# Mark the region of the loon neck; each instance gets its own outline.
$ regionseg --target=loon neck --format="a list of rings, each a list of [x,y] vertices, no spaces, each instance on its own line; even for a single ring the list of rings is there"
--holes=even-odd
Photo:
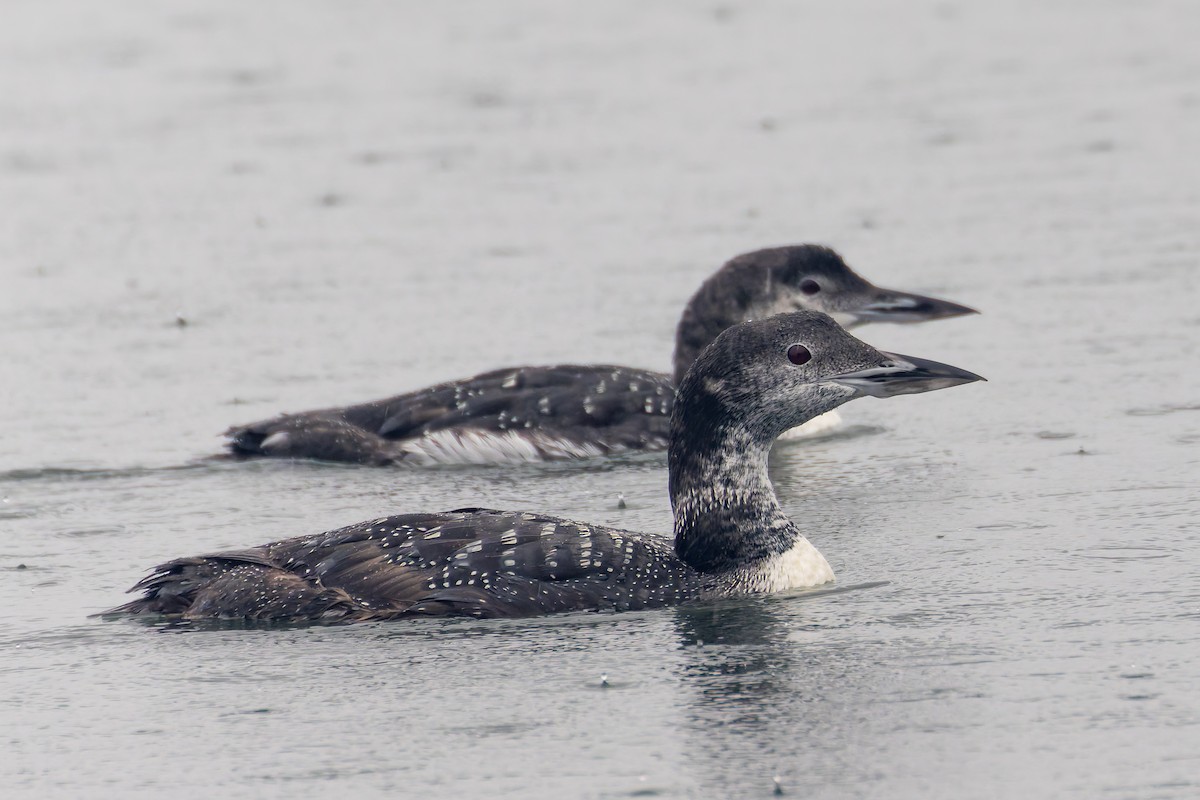
[[[699,354],[724,330],[746,320],[745,311],[740,305],[724,302],[715,291],[708,291],[713,283],[711,278],[693,296],[685,308],[677,327],[675,349],[673,359],[673,381],[678,386],[689,368]]]
[[[673,380],[677,386],[682,383],[684,375],[700,353],[726,329],[756,316],[762,316],[773,310],[766,308],[765,300],[772,292],[772,279],[770,271],[734,259],[708,278],[688,301],[677,326],[673,368]]]
[[[669,453],[670,493],[674,515],[676,552],[685,563],[703,573],[726,573],[755,564],[764,563],[787,552],[803,537],[781,508],[767,474],[767,459],[774,437],[757,435],[746,426],[728,423],[728,415],[719,408],[721,400],[709,393],[681,392],[672,421],[672,433]]]

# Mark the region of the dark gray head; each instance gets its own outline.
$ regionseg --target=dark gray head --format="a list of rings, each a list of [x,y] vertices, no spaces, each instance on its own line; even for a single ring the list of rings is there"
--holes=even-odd
[[[677,329],[675,360],[675,378],[677,382],[697,355],[725,328],[743,321],[763,318],[790,311],[808,309],[824,312],[846,327],[875,321],[907,323],[947,318],[977,312],[968,307],[940,299],[878,287],[855,273],[834,250],[818,245],[805,244],[759,250],[733,258],[704,283],[688,303]]]
[[[726,572],[784,554],[801,536],[779,506],[767,473],[767,458],[773,442],[781,433],[858,396],[886,396],[935,390],[982,379],[977,375],[948,365],[878,351],[850,335],[827,316],[817,311],[798,311],[733,326],[719,335],[698,357],[680,385],[673,414],[669,450],[669,488],[675,519],[676,553],[693,568],[708,573]]]
[[[982,380],[980,376],[942,363],[879,351],[854,337],[825,314],[814,311],[797,311],[737,325],[726,330],[698,357],[679,388],[672,438],[687,438],[686,427],[737,427],[754,440],[768,443],[787,430],[859,396],[885,397],[930,391]]]
[[[776,291],[791,298],[795,307],[820,311],[828,315],[845,328],[870,322],[913,323],[977,313],[974,309],[945,300],[876,286],[854,272],[836,252],[829,248],[816,245],[797,245],[760,251],[742,256],[759,269],[767,268],[779,287]]]

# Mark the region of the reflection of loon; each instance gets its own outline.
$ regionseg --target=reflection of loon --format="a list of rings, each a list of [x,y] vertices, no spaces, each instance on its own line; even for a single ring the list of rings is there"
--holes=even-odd
[[[819,246],[805,245],[761,250],[732,259],[704,283],[687,304],[677,328],[673,375],[610,365],[566,365],[502,369],[370,403],[281,416],[228,430],[229,447],[235,455],[297,457],[370,464],[408,463],[425,464],[522,462],[599,456],[613,453],[665,449],[676,385],[699,352],[723,330],[735,323],[804,308],[823,311],[845,326],[873,321],[916,322],[973,313],[972,309],[948,301],[877,288],[853,272],[834,251]]]
[[[669,662],[685,698],[673,720],[672,731],[697,797],[767,796],[774,776],[777,794],[798,795],[817,794],[828,785],[828,775],[798,767],[812,765],[812,752],[836,748],[826,735],[862,723],[854,715],[818,713],[829,707],[824,682],[843,679],[861,659],[849,658],[820,633],[811,641],[801,632],[801,645],[796,636],[808,626],[807,604],[767,602],[762,598],[748,598],[737,601],[679,607],[673,614],[680,647]],[[806,734],[798,739],[793,733],[801,728]]]
[[[413,615],[521,616],[577,610],[630,610],[726,596],[824,584],[834,577],[826,561],[783,513],[767,475],[767,457],[773,441],[782,432],[860,395],[887,396],[927,391],[980,380],[977,375],[944,364],[880,352],[855,339],[822,313],[802,311],[738,325],[722,333],[697,359],[682,382],[671,422],[669,479],[676,543],[660,536],[599,527],[535,514],[473,509],[382,518],[319,535],[165,563],[135,587],[145,596],[114,611],[179,615],[188,618],[357,621]]]

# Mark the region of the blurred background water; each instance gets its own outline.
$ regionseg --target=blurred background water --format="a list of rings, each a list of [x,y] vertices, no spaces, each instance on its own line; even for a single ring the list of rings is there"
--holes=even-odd
[[[8,797],[264,797],[324,790],[354,796],[705,797],[920,798],[1194,798],[1200,791],[1200,458],[1200,7],[1183,0],[972,3],[959,0],[813,2],[399,3],[10,0],[0,30],[0,645],[0,777]],[[730,255],[800,240],[832,244],[868,279],[979,306],[983,317],[858,332],[878,347],[947,361],[984,374],[991,382],[921,397],[851,403],[836,436],[777,447],[771,469],[781,500],[835,567],[841,587],[887,581],[874,589],[759,598],[696,608],[508,622],[417,622],[346,627],[191,632],[87,619],[163,559],[310,533],[393,512],[473,505],[526,509],[668,534],[663,456],[542,467],[414,470],[210,461],[224,427],[281,412],[366,400],[500,365],[577,361],[668,368],[674,324],[687,296]]]

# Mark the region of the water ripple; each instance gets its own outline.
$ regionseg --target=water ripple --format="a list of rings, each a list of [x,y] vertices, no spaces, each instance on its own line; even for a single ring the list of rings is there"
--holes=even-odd
[[[1130,416],[1161,416],[1178,412],[1193,411],[1200,411],[1200,403],[1194,404],[1166,404],[1158,406],[1128,409],[1125,413]]]
[[[1099,559],[1119,561],[1133,561],[1168,558],[1179,552],[1178,549],[1151,545],[1136,546],[1126,545],[1100,545],[1084,550],[1077,550],[1071,551],[1071,555],[1080,558]]]

